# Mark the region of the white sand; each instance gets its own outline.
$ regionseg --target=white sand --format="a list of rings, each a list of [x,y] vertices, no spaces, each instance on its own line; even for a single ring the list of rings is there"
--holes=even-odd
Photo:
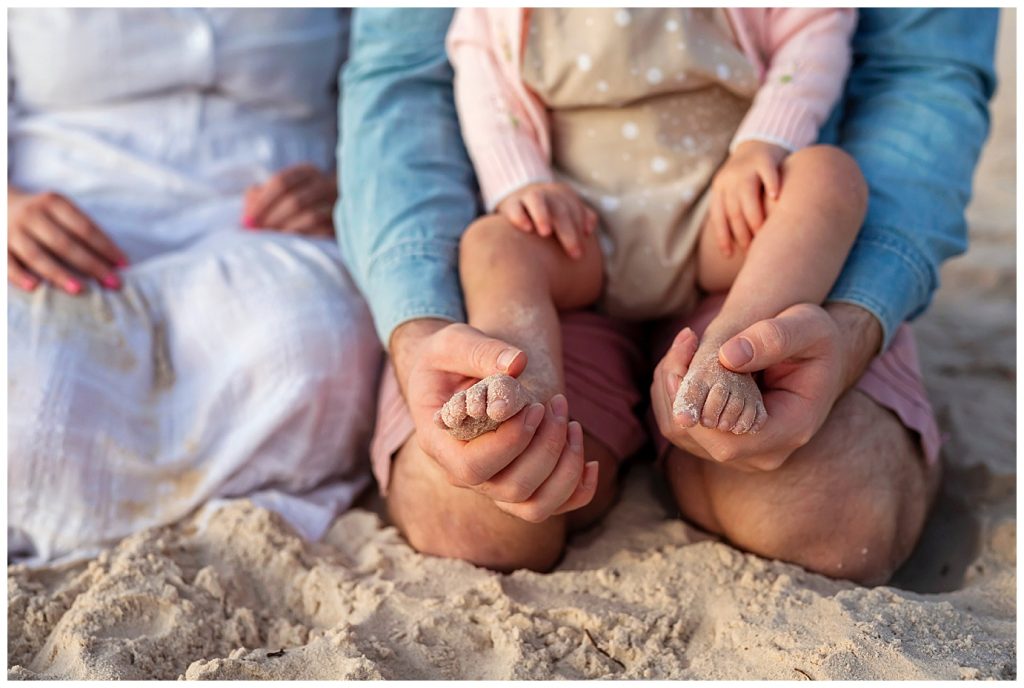
[[[370,510],[356,509],[339,519],[323,544],[305,544],[274,517],[242,500],[217,513],[202,532],[192,523],[141,533],[80,566],[36,570],[8,567],[9,678],[623,678],[942,679],[1015,677],[1015,279],[1013,45],[1005,44],[1001,56],[1003,80],[990,144],[978,177],[977,199],[971,210],[972,249],[943,271],[943,287],[930,312],[916,326],[932,399],[949,441],[942,450],[948,473],[942,497],[919,548],[890,586],[869,589],[807,573],[796,567],[747,555],[708,539],[672,517],[648,463],[630,472],[622,500],[602,525],[572,542],[566,558],[554,573],[499,575],[461,563],[417,555]]]

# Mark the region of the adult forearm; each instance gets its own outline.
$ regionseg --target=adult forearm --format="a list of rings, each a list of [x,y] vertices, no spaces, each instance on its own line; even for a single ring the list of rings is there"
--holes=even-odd
[[[875,315],[883,329],[882,346],[886,346],[901,322],[922,313],[937,287],[940,263],[966,249],[965,209],[970,197],[973,171],[988,131],[987,102],[995,85],[992,67],[997,13],[983,10],[920,9],[904,10],[874,8],[862,10],[854,40],[855,62],[839,112],[835,141],[856,159],[870,187],[868,216],[829,300],[856,304]]]
[[[464,317],[457,267],[459,237],[478,212],[476,188],[471,166],[462,143],[452,95],[452,73],[443,47],[451,10],[358,9],[353,18],[349,61],[342,73],[340,184],[342,201],[338,212],[338,236],[341,252],[352,275],[368,301],[381,342],[388,345],[397,326],[422,317],[461,321]]]
[[[882,343],[883,332],[880,321],[869,311],[859,306],[846,303],[832,303],[826,305],[825,310],[836,324],[839,330],[840,360],[843,369],[842,382],[842,391],[852,388],[857,383],[872,360],[878,353]]]

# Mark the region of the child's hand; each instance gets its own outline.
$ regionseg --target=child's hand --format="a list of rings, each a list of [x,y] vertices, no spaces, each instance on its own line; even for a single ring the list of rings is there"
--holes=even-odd
[[[547,237],[554,233],[568,255],[576,260],[582,256],[582,237],[591,235],[597,227],[598,214],[587,205],[571,187],[562,183],[538,183],[528,185],[509,195],[497,205],[496,211],[517,228],[525,232],[535,231],[540,236]]]
[[[789,152],[783,147],[765,142],[751,140],[740,143],[716,174],[711,186],[712,196],[708,219],[722,253],[727,257],[732,256],[735,242],[745,251],[763,223],[766,215],[762,201],[765,196],[771,199],[777,198],[780,190],[779,166]]]

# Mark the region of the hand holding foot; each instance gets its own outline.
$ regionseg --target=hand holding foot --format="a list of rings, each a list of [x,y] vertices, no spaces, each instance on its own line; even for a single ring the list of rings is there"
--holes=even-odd
[[[487,377],[468,388],[453,395],[434,416],[435,425],[446,430],[456,439],[467,441],[497,429],[500,424],[516,415],[522,408],[536,399],[512,376],[501,374],[495,374]]]
[[[719,342],[705,340],[698,348],[678,389],[673,404],[673,412],[683,427],[692,427],[698,424],[708,428],[731,432],[735,434],[756,433],[763,427],[768,417],[760,390],[750,374],[734,372],[724,367],[718,360]]]

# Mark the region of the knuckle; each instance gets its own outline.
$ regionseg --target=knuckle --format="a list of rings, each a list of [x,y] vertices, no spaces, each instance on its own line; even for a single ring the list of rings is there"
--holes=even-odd
[[[760,335],[761,340],[764,347],[769,353],[776,354],[786,351],[788,342],[788,335],[785,329],[774,320],[769,320],[763,322]]]

